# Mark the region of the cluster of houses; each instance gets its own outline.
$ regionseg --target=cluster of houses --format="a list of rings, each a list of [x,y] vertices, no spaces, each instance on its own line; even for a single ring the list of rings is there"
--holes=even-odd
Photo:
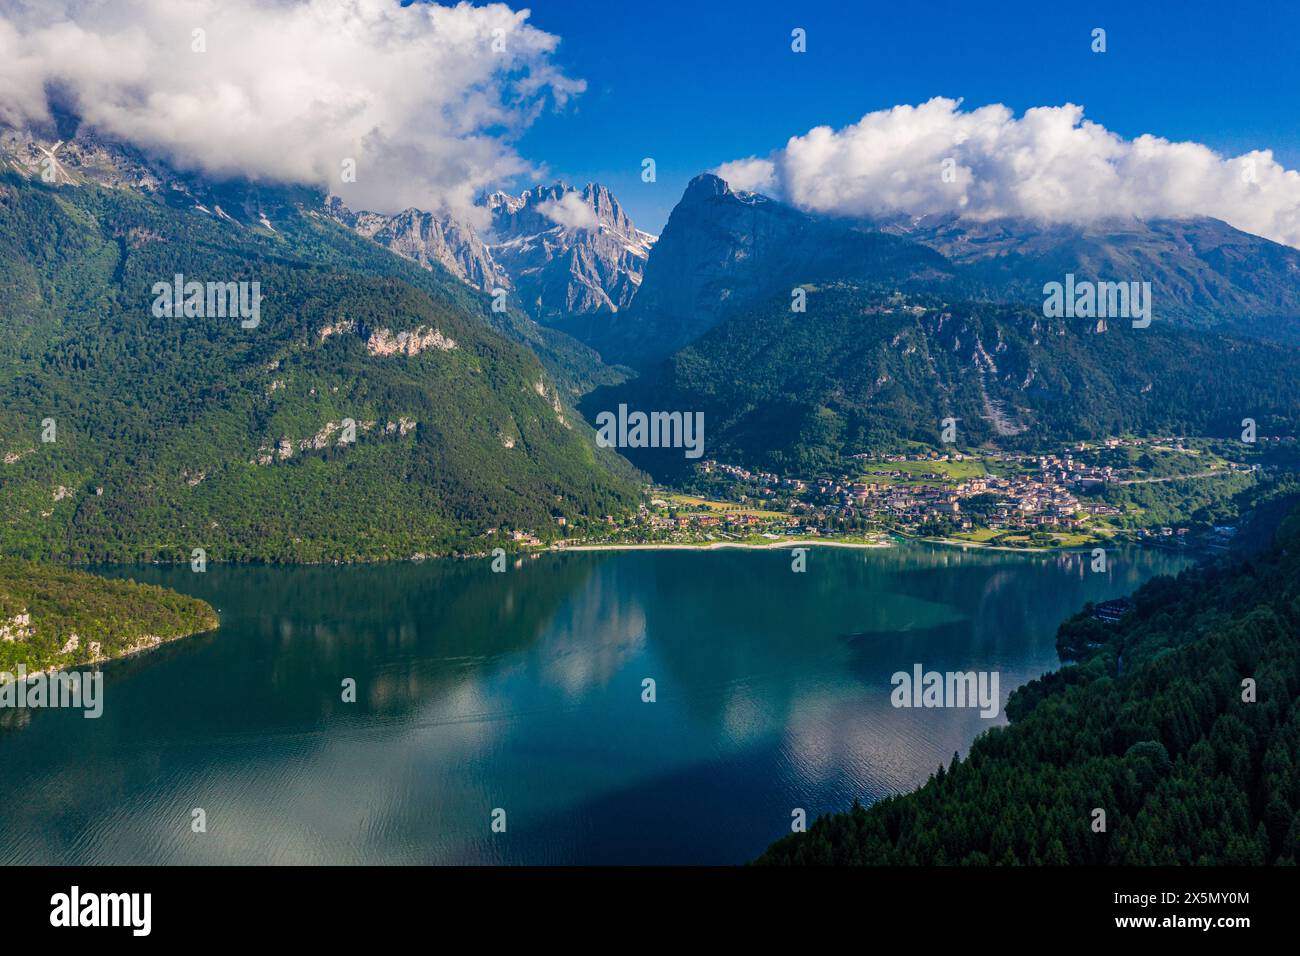
[[[797,485],[801,489],[805,483],[801,481],[790,479],[783,480],[774,473],[761,471],[751,471],[739,466],[724,463],[709,459],[700,463],[699,468],[705,474],[715,473],[724,475],[734,480],[774,487],[780,486],[790,488]]]
[[[1000,478],[991,476],[949,484],[902,485],[889,482],[854,482],[825,489],[837,501],[831,510],[845,516],[860,514],[867,518],[889,518],[904,525],[921,524],[938,518],[945,519],[964,529],[973,528],[976,518],[969,510],[963,512],[963,501],[980,496],[996,495],[997,503],[979,513],[979,523],[994,529],[1049,527],[1055,529],[1075,528],[1082,524],[1079,501],[1067,486],[1050,484],[1029,476]]]
[[[961,452],[870,456],[872,461],[886,464],[935,463],[934,473],[908,468],[875,470],[854,481],[844,478],[800,479],[780,476],[711,460],[700,463],[701,470],[757,485],[759,494],[789,497],[788,510],[806,525],[825,517],[887,521],[895,525],[916,526],[941,517],[966,530],[978,523],[992,529],[1069,530],[1083,526],[1089,518],[1120,514],[1120,509],[1100,502],[1081,502],[1076,494],[1120,479],[1114,467],[1087,464],[1068,450],[1058,454],[1020,455],[993,453],[984,457],[1016,465],[1024,472],[1003,477],[988,475],[960,480],[946,479],[939,464],[967,460]],[[676,518],[680,527],[724,525],[727,520],[693,515]],[[996,503],[973,512],[963,509],[963,502],[978,497],[988,503],[990,495]],[[757,525],[763,522],[750,516],[743,523]]]
[[[1182,438],[1112,439],[1099,443],[1079,443],[1055,453],[1025,454],[991,451],[973,457],[955,451],[852,456],[872,463],[855,477],[804,479],[755,470],[710,459],[697,463],[700,472],[744,484],[733,507],[673,505],[661,497],[640,505],[634,525],[678,537],[679,532],[816,535],[831,522],[852,522],[851,527],[914,529],[939,519],[963,531],[981,527],[996,531],[1072,531],[1086,526],[1095,519],[1120,516],[1124,510],[1086,493],[1112,483],[1139,480],[1140,469],[1095,463],[1097,450],[1154,445],[1173,450],[1184,449]],[[1137,532],[1144,538],[1181,540],[1190,533],[1187,527],[1162,527]],[[968,460],[990,463],[998,474],[958,477],[963,471],[988,470],[950,467]],[[537,546],[543,542],[532,531],[513,531],[510,538],[518,545]],[[1226,526],[1214,528],[1214,541],[1227,542],[1237,529]],[[562,530],[569,523],[563,515],[552,516]],[[1230,470],[1259,467],[1228,462]],[[606,515],[603,523],[616,529],[616,518]]]
[[[852,476],[809,478],[785,476],[710,459],[698,462],[698,471],[746,486],[723,494],[739,501],[733,510],[668,506],[667,500],[653,500],[651,510],[642,506],[637,524],[670,533],[689,531],[782,534],[814,534],[830,522],[851,522],[853,527],[891,527],[906,531],[940,520],[964,531],[982,527],[997,531],[1072,531],[1124,512],[1089,492],[1113,483],[1140,479],[1140,469],[1098,462],[1117,456],[1097,455],[1098,451],[1146,446],[1183,449],[1183,438],[1113,439],[1101,442],[1077,443],[1053,453],[1020,454],[990,450],[973,457],[958,451],[856,455],[865,467]],[[1179,539],[1189,533],[1187,528],[1159,528],[1147,533],[1151,536]],[[968,460],[983,462],[991,468],[951,467]],[[972,470],[998,472],[963,477]],[[771,511],[756,514],[752,504]]]
[[[914,470],[889,470],[868,475],[881,480],[817,484],[818,491],[833,497],[841,512],[859,512],[870,518],[886,517],[903,524],[920,524],[940,517],[968,530],[977,522],[992,529],[1035,529],[1070,530],[1085,524],[1089,517],[1119,513],[1119,509],[1105,504],[1081,503],[1077,493],[1118,479],[1112,468],[1087,465],[1066,452],[1060,455],[1023,456],[1005,455],[989,456],[1018,464],[1025,473],[1003,476],[987,475],[959,480],[944,480],[942,474],[919,474]],[[965,461],[960,453],[948,455],[888,456],[884,462]],[[975,513],[962,505],[975,497],[986,503]]]

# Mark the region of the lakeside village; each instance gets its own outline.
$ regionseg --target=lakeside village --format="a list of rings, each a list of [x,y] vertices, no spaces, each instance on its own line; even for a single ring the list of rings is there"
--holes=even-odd
[[[556,518],[562,538],[553,548],[644,545],[780,544],[785,538],[850,544],[881,544],[898,535],[987,547],[1031,548],[1081,548],[1107,542],[1140,541],[1168,547],[1223,548],[1237,530],[1231,516],[1218,524],[1206,502],[1229,502],[1231,495],[1250,486],[1269,453],[1269,443],[1294,445],[1295,438],[1261,438],[1259,449],[1216,439],[1162,438],[1119,438],[1076,443],[1048,453],[939,450],[919,446],[899,454],[854,456],[838,476],[811,478],[784,476],[706,458],[695,465],[693,474],[675,489],[655,487],[636,515],[566,529],[564,518]],[[515,532],[517,547],[545,545],[533,532]]]

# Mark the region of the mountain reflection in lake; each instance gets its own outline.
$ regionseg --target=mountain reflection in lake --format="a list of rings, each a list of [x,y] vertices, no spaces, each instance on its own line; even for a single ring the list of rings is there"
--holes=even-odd
[[[793,807],[814,815],[914,787],[991,724],[974,710],[902,710],[890,706],[891,673],[912,669],[1000,671],[1002,699],[1016,686],[1056,666],[1055,626],[1084,603],[1128,593],[1151,575],[1176,571],[1186,560],[1156,552],[1114,553],[1108,573],[1091,574],[1086,555],[1032,555],[910,544],[879,550],[810,549],[806,573],[793,573],[788,551],[666,551],[548,554],[492,574],[489,560],[350,567],[268,568],[210,566],[205,575],[182,567],[114,568],[103,573],[158,583],[204,598],[221,610],[222,629],[106,666],[104,716],[94,721],[64,710],[24,713],[0,732],[0,861],[12,863],[740,863],[788,831]],[[207,833],[190,830],[194,808],[206,810]],[[506,810],[506,833],[489,828],[494,808]],[[341,699],[346,678],[357,681],[357,702]],[[655,680],[655,703],[641,701],[645,678]]]

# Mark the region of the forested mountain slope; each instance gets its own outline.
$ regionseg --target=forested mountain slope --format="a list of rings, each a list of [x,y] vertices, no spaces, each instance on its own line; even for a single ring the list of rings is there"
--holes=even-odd
[[[0,548],[9,553],[77,561],[187,558],[198,547],[211,559],[308,561],[401,557],[465,547],[493,528],[531,529],[550,536],[556,514],[577,518],[626,509],[636,499],[635,474],[613,453],[595,448],[588,428],[568,408],[569,391],[526,348],[493,330],[490,321],[521,338],[539,331],[520,316],[494,315],[472,290],[403,261],[295,201],[293,191],[242,189],[228,200],[234,213],[173,192],[158,196],[86,182],[51,185],[10,173],[0,179],[0,420]],[[180,275],[188,282],[259,282],[262,299],[257,327],[245,328],[239,317],[157,315],[154,286]]]
[[[1109,219],[1084,226],[1040,223],[1024,219],[901,215],[875,220],[814,213],[757,193],[734,190],[716,175],[702,174],[690,182],[648,258],[641,287],[629,307],[607,322],[572,326],[608,358],[642,368],[691,343],[725,320],[739,317],[781,294],[788,302],[795,287],[835,282],[876,283],[888,291],[927,292],[955,301],[1002,303],[1043,310],[1045,283],[1067,280],[1147,283],[1153,318],[1159,322],[1293,344],[1300,339],[1300,251],[1202,216],[1182,219]]]
[[[1291,434],[1300,412],[1300,354],[1276,344],[1180,328],[1160,321],[1136,330],[1127,320],[1048,319],[1030,309],[985,302],[951,301],[934,293],[895,294],[887,286],[838,282],[808,287],[805,312],[792,311],[788,294],[779,294],[712,329],[634,381],[594,391],[582,404],[589,417],[627,402],[629,408],[704,411],[707,457],[807,475],[837,464],[846,456],[895,446],[903,439],[938,444],[943,418],[956,418],[956,442],[967,447],[987,442],[1033,448],[1065,441],[1133,432],[1239,436],[1243,418],[1254,418],[1262,434]],[[683,464],[680,452],[633,457],[643,467],[665,474]]]

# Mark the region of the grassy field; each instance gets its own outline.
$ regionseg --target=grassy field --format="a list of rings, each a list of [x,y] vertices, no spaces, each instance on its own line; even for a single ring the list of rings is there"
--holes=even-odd
[[[958,482],[972,478],[985,477],[988,473],[982,460],[969,458],[961,461],[908,461],[902,462],[868,461],[863,464],[864,472],[899,472],[908,477],[900,478],[864,473],[859,480],[901,484],[911,484],[931,482],[936,480],[928,476],[937,475],[943,482]]]
[[[744,506],[734,502],[727,502],[707,499],[696,496],[680,494],[661,494],[656,496],[668,502],[669,507],[697,509],[701,507],[706,507],[711,511],[720,513],[743,514],[751,515],[763,518],[784,518],[789,516],[784,512],[774,511]]]
[[[1093,539],[1090,535],[1077,533],[1053,533],[1051,543],[1036,543],[1031,541],[1029,535],[1025,534],[1008,535],[999,539],[996,543],[1002,545],[1013,546],[1022,544],[1031,547],[1041,547],[1064,548],[1079,547],[1091,543]]]
[[[952,540],[967,541],[972,543],[1011,547],[1016,546],[1066,548],[1082,547],[1091,543],[1095,540],[1093,535],[1087,533],[1071,532],[1052,533],[1051,543],[1034,543],[1026,533],[1016,533],[984,528],[979,528],[971,531],[955,532],[950,536]]]

